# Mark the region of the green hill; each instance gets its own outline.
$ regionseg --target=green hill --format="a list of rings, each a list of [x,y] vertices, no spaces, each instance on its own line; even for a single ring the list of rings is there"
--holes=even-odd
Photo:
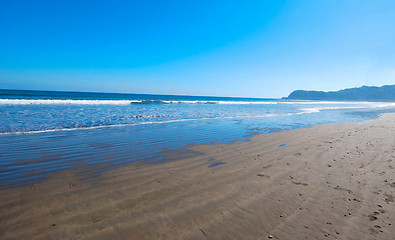
[[[369,86],[363,86],[358,88],[342,89],[344,90],[326,92],[322,91],[315,91],[297,90],[292,92],[289,96],[283,99],[302,100],[335,100],[358,101],[395,101],[395,85],[386,85],[381,87]]]

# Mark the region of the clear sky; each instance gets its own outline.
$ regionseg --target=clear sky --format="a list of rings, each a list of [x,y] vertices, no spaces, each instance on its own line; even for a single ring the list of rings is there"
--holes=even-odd
[[[0,12],[0,88],[144,93],[260,97],[284,97],[295,89],[322,90],[336,90],[365,85],[376,85],[395,84],[395,0],[321,0],[225,1],[206,0],[192,1],[120,1],[24,0],[12,1],[1,1]]]

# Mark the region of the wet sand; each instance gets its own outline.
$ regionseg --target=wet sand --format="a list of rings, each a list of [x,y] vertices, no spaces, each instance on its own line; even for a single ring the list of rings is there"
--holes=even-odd
[[[81,182],[75,172],[65,172],[54,175],[51,179],[28,187],[0,190],[0,239],[267,239],[271,236],[276,239],[395,239],[395,114],[387,114],[379,119],[361,123],[327,124],[308,128],[254,136],[248,141],[226,144],[196,145],[187,149],[201,154],[181,156],[176,153],[167,157],[178,160],[152,165],[130,164],[105,173],[99,178]]]

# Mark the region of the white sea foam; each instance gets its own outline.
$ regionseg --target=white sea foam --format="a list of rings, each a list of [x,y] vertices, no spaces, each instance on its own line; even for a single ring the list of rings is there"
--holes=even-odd
[[[125,105],[130,104],[134,102],[139,102],[141,101],[129,100],[78,100],[64,99],[66,100],[60,99],[0,99],[0,105]]]
[[[363,109],[374,108],[378,108],[395,107],[395,103],[374,103],[370,102],[368,103],[364,102],[359,104],[363,106],[339,106],[321,107],[301,108],[302,113],[310,113],[319,112],[323,110],[333,110],[352,109]]]
[[[6,132],[0,132],[0,135],[9,135],[26,134],[45,133],[65,131],[85,130],[94,129],[98,129],[114,127],[121,127],[138,125],[161,124],[178,122],[193,121],[207,120],[224,119],[232,119],[253,118],[272,117],[279,116],[283,116],[296,115],[306,113],[302,111],[302,112],[291,113],[269,114],[258,115],[248,116],[239,116],[219,117],[207,118],[185,119],[179,119],[160,121],[149,121],[136,123],[114,124],[109,125],[91,126],[82,127],[62,128],[51,129],[35,130],[20,131]]]
[[[309,113],[320,112],[322,110],[333,110],[350,109],[365,109],[368,107],[353,107],[349,106],[347,107],[320,107],[306,108],[302,108],[301,110],[302,112],[300,113]]]
[[[166,104],[277,104],[280,102],[270,102],[240,101],[202,101],[198,100],[194,101],[173,101],[165,100],[161,101],[147,100],[85,100],[63,99],[0,99],[0,105],[118,105],[141,104],[163,103]]]
[[[195,100],[197,101],[161,101],[164,103],[175,103],[194,104],[237,104],[241,105],[248,104],[277,104],[282,102],[276,102],[252,101],[201,101]]]
[[[193,101],[191,100],[187,101],[157,100],[159,101],[151,100],[86,100],[64,99],[0,99],[0,105],[118,105],[141,104],[163,103],[166,104],[234,104],[238,105],[253,104],[261,104],[265,105],[282,104],[314,105],[337,105],[341,104],[352,105],[361,105],[371,107],[388,107],[395,106],[395,103],[381,102],[359,102],[319,101],[205,101],[197,100]]]
[[[352,101],[348,102],[344,101],[293,101],[291,102],[280,102],[278,103],[284,104],[288,104],[307,105],[360,105],[364,107],[393,107],[395,106],[395,102],[362,102],[360,101],[356,102]]]

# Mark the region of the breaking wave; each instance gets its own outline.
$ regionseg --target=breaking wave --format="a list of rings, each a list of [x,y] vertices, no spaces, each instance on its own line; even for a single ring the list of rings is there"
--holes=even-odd
[[[259,104],[267,105],[280,104],[288,104],[307,105],[322,104],[326,105],[329,104],[331,105],[336,104],[359,105],[363,105],[363,107],[391,107],[395,106],[395,103],[391,102],[350,102],[310,101],[243,101],[213,101],[191,100],[186,101],[168,100],[88,100],[66,99],[0,99],[0,105],[118,105],[141,104],[228,104],[241,105],[252,104],[250,105]],[[329,107],[326,109],[337,109],[339,108],[333,107]]]

